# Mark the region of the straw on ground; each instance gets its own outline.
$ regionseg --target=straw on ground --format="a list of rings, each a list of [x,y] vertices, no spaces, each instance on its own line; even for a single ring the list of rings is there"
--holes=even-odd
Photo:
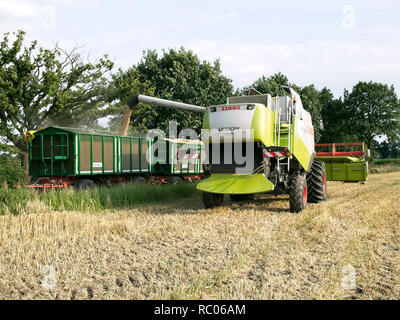
[[[227,200],[224,206],[215,210],[203,210],[200,195],[151,206],[96,213],[60,212],[50,210],[48,205],[37,199],[28,202],[25,214],[0,216],[0,298],[5,299],[55,299],[156,299],[160,298],[183,299],[376,299],[400,299],[400,172],[372,175],[366,185],[354,184],[328,183],[328,202],[309,206],[305,211],[297,215],[289,212],[287,197],[261,197],[253,202],[231,203]],[[346,282],[349,270],[354,270],[355,281]],[[54,270],[54,279],[47,273],[42,270]],[[44,281],[55,286],[43,286]],[[342,283],[351,283],[347,287]]]

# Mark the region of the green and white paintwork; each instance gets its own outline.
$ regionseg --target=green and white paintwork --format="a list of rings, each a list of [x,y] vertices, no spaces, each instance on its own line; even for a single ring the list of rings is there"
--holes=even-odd
[[[95,133],[81,129],[52,126],[36,132],[29,144],[29,175],[36,177],[75,177],[86,176],[138,174],[143,175],[171,175],[190,176],[204,174],[201,160],[204,156],[203,143],[199,141],[186,141],[165,139],[166,159],[160,163],[153,161],[154,151],[154,139],[141,135],[120,136],[109,133]],[[171,158],[175,157],[181,146],[191,144],[190,152],[198,153],[198,158],[191,161],[169,162],[168,159],[171,153]],[[81,168],[81,156],[83,152],[90,156],[88,169]],[[137,168],[133,166],[133,144],[137,144],[138,148],[137,159],[138,159]],[[105,143],[113,144],[111,154],[106,154]],[[104,161],[107,157],[112,159],[112,167],[107,169]],[[93,147],[95,141],[100,142],[101,150],[95,151]],[[142,145],[148,145],[146,155],[142,154]],[[89,143],[85,151],[82,144],[84,140]],[[148,160],[142,166],[142,156]],[[124,154],[129,154],[129,160],[124,159]]]
[[[328,181],[344,181],[351,182],[366,181],[368,174],[368,161],[362,158],[357,157],[341,156],[323,156],[315,158],[317,160],[325,162],[326,170],[326,177]]]
[[[200,190],[212,193],[225,194],[248,194],[263,193],[268,192],[274,189],[274,185],[262,174],[237,175],[233,174],[212,174],[210,177],[204,180],[199,183],[197,188]]]

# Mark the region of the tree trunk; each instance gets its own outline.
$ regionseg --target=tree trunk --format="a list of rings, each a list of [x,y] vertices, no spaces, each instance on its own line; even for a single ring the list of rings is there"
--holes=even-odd
[[[371,156],[368,160],[369,163],[374,159],[376,158],[376,153],[373,143],[373,138],[369,137],[368,138],[366,144],[366,150],[367,148],[366,152],[369,148],[371,155]]]
[[[21,164],[25,171],[25,179],[26,183],[30,183],[31,179],[31,178],[29,175],[29,160],[28,151],[20,151],[19,154],[21,158]]]

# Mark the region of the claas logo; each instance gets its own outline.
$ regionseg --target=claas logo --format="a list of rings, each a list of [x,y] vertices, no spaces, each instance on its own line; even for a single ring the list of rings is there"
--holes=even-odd
[[[222,111],[238,110],[240,110],[240,106],[224,106],[223,108],[222,106]]]

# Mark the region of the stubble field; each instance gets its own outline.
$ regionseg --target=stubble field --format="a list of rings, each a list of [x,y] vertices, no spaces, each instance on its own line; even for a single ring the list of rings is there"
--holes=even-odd
[[[260,197],[251,202],[232,203],[226,198],[224,206],[215,210],[203,209],[200,193],[169,203],[96,213],[64,211],[53,211],[45,204],[37,200],[29,201],[24,214],[0,216],[0,299],[9,299],[400,299],[400,172],[370,175],[367,184],[328,183],[328,202],[310,205],[300,214],[290,214],[287,196],[273,197]]]

